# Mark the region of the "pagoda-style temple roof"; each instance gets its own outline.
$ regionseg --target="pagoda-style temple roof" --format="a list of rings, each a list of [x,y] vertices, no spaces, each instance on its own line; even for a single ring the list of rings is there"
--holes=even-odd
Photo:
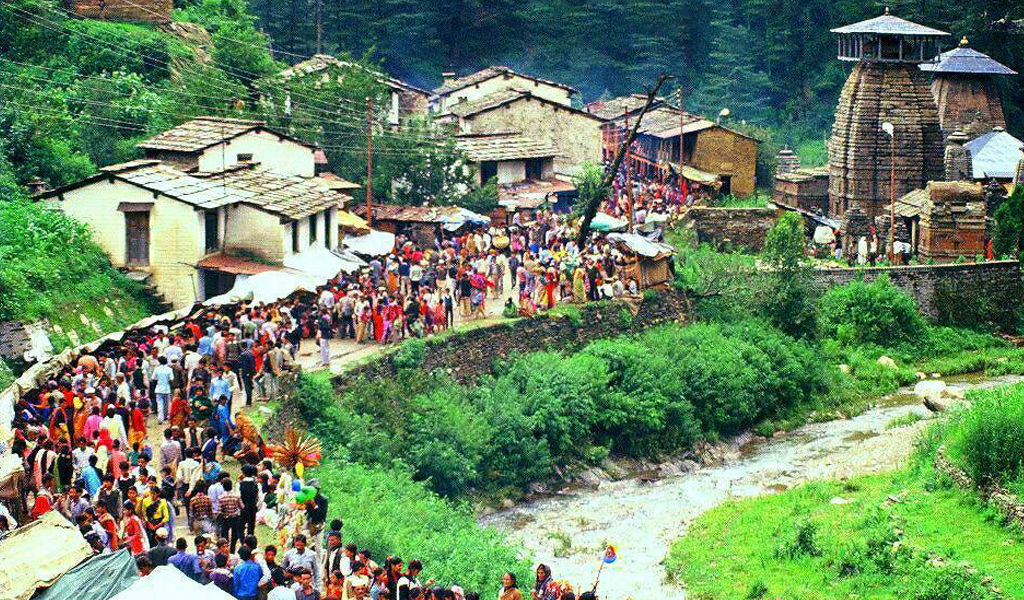
[[[965,36],[957,48],[941,53],[937,58],[936,62],[919,65],[920,70],[936,73],[951,73],[997,75],[1016,75],[1017,72],[983,53],[967,47],[968,41]]]
[[[928,27],[891,15],[886,8],[886,13],[881,16],[830,30],[834,33],[843,34],[869,34],[915,36],[945,36],[949,33]]]

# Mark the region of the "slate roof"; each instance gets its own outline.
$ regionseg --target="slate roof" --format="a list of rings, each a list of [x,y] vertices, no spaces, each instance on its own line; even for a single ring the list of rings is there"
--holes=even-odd
[[[552,144],[545,141],[533,139],[520,133],[495,133],[491,134],[468,134],[456,136],[456,145],[471,160],[475,162],[521,160],[525,159],[553,157],[559,154],[557,150]]]
[[[516,75],[534,81],[567,90],[572,94],[578,93],[576,89],[564,84],[528,75],[514,71],[511,68],[503,66],[490,66],[474,73],[454,80],[433,90],[434,94],[439,96],[446,95],[469,86],[474,85],[505,74]]]
[[[331,67],[348,68],[356,68],[367,72],[375,76],[379,82],[389,87],[412,91],[427,95],[428,91],[414,86],[380,71],[370,69],[360,64],[342,60],[327,54],[315,54],[309,58],[285,69],[278,73],[277,77],[286,81],[298,76],[302,76],[323,71]]]
[[[140,149],[185,152],[197,152],[253,131],[268,130],[265,121],[206,116],[200,116],[163,132],[137,145]],[[291,136],[277,132],[272,132],[276,135],[310,147],[315,146]]]
[[[444,223],[447,219],[458,215],[460,211],[459,207],[453,206],[412,206],[381,204],[372,205],[373,213],[373,221],[383,220],[390,221],[420,223]],[[359,205],[355,210],[356,215],[366,218],[366,205]]]
[[[254,165],[249,164],[215,173],[200,175],[206,180],[226,187],[246,196],[245,203],[290,219],[300,219],[332,207],[342,207],[348,197],[331,189],[328,182],[320,178],[309,178],[283,175],[257,169]]]
[[[281,175],[256,169],[256,163],[231,168],[223,172],[189,174],[156,160],[138,160],[102,168],[99,173],[75,183],[43,193],[38,198],[49,198],[109,178],[126,182],[204,210],[213,209],[232,204],[246,204],[289,219],[298,219],[333,206],[342,206],[348,197],[330,189],[330,182],[323,179]]]
[[[498,91],[473,101],[464,101],[453,104],[448,107],[447,114],[452,114],[461,117],[468,117],[500,106],[506,103],[511,102],[530,95],[529,92],[514,88]]]
[[[967,40],[965,36],[961,42],[959,47],[939,54],[935,63],[927,63],[919,65],[920,70],[938,73],[954,73],[1004,75],[1016,75],[1017,72],[983,53],[967,47]]]
[[[993,177],[1003,179],[1012,179],[1016,172],[1017,166],[1024,154],[1022,150],[1023,142],[1005,131],[1000,130],[990,132],[974,139],[965,144],[971,155],[973,167],[973,178],[978,179],[985,179]]]
[[[846,34],[855,34],[859,33],[916,36],[945,36],[950,34],[943,31],[931,28],[891,15],[886,8],[886,13],[877,17],[841,27],[832,29],[831,33]]]
[[[737,135],[757,141],[756,138],[721,125],[703,116],[682,110],[665,102],[648,111],[643,118],[639,133],[663,139],[696,132],[718,127]],[[609,120],[608,122],[625,122],[625,116],[620,112],[618,116]],[[629,114],[630,123],[634,123],[635,115]]]
[[[589,103],[586,107],[587,111],[604,120],[611,120],[623,116],[625,111],[631,113],[640,109],[644,106],[647,97],[646,94],[630,94],[630,95],[619,97],[604,101],[596,101]],[[652,108],[664,103],[664,99],[658,98],[652,103]]]

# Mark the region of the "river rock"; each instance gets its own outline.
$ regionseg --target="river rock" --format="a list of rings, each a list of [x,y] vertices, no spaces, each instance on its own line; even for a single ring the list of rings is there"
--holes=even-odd
[[[917,383],[914,388],[914,394],[922,398],[933,399],[944,396],[948,387],[945,382],[938,380],[925,380]]]
[[[850,503],[850,500],[842,497],[836,496],[838,497],[834,497],[830,500],[830,504],[835,505],[847,504]]]
[[[595,467],[580,472],[575,475],[576,481],[583,485],[593,487],[598,487],[603,481],[607,479],[607,475],[600,469]]]
[[[613,479],[616,480],[622,479],[629,476],[630,471],[617,461],[606,457],[600,464],[601,469]]]
[[[883,355],[878,358],[876,362],[880,365],[893,369],[897,368],[896,362],[890,357],[886,355]]]
[[[846,364],[839,364],[838,367],[839,371],[845,374],[850,374],[851,370],[851,369],[850,365]]]
[[[696,461],[689,459],[685,459],[680,464],[680,470],[684,473],[689,473],[697,471],[701,467]]]

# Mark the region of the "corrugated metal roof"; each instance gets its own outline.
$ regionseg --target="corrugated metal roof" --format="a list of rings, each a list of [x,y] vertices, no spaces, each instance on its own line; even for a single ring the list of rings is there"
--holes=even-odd
[[[945,36],[950,34],[943,31],[924,26],[889,14],[887,9],[885,14],[874,18],[830,30],[834,33],[847,34],[866,33],[913,36]]]
[[[533,139],[520,133],[498,133],[496,134],[469,134],[456,137],[456,145],[471,160],[475,162],[521,160],[525,159],[553,157],[558,154],[557,149],[551,144],[545,141]]]
[[[1005,75],[1017,75],[1016,71],[991,58],[987,55],[966,46],[966,37],[959,47],[940,54],[935,63],[927,63],[919,65],[920,70],[938,73],[959,73]]]
[[[964,145],[971,153],[973,169],[973,178],[978,179],[985,179],[993,177],[1002,179],[1013,178],[1016,172],[1017,166],[1024,154],[1022,148],[1023,142],[1005,131],[993,131],[976,138]]]
[[[434,89],[433,93],[438,96],[445,95],[472,85],[486,81],[495,77],[507,74],[514,75],[551,86],[562,88],[572,93],[577,93],[576,89],[561,83],[532,76],[517,72],[508,67],[502,66],[491,66],[461,78],[456,79],[449,83]]]

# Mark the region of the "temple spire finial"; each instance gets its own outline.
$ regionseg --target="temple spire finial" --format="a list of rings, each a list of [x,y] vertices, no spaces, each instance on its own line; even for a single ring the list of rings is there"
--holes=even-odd
[[[890,15],[890,7],[886,5],[884,13],[886,15]]]
[[[963,36],[959,44],[960,47],[966,47],[970,44],[966,35],[964,36]]]

